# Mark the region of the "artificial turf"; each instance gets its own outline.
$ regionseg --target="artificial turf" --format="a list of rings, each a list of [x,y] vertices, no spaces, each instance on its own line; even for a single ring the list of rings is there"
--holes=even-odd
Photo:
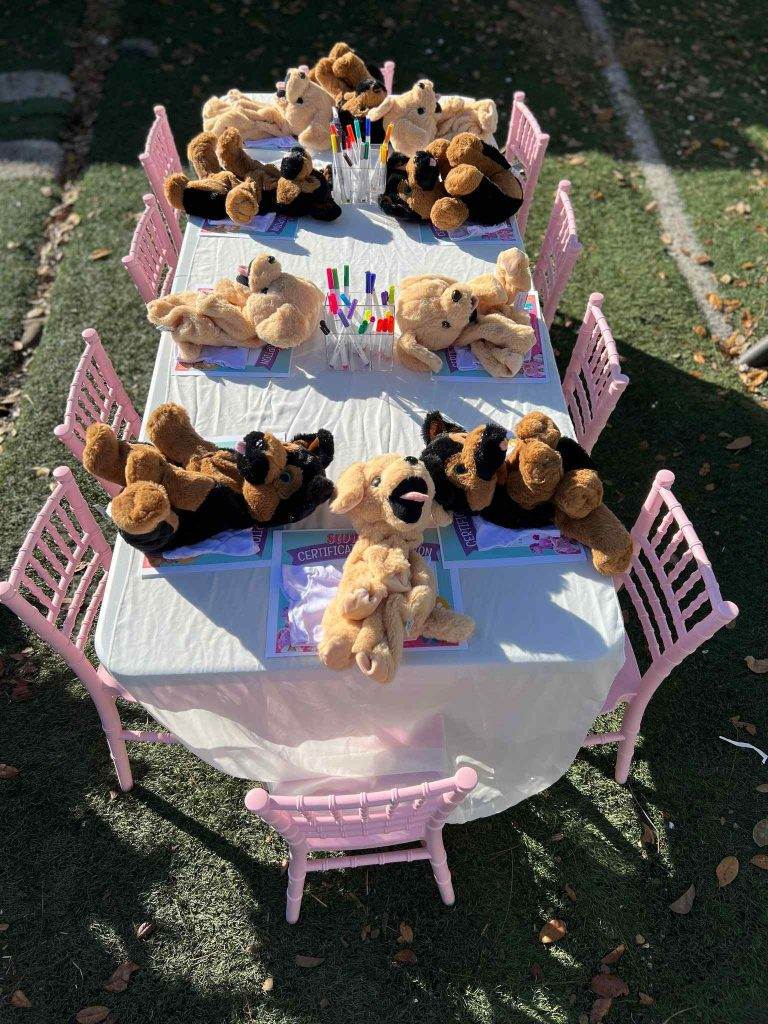
[[[765,746],[764,684],[743,663],[747,654],[765,658],[765,534],[759,527],[766,475],[767,413],[743,388],[735,371],[693,331],[702,318],[659,238],[660,225],[632,165],[616,118],[596,115],[611,106],[578,16],[569,4],[543,13],[536,4],[450,4],[450,29],[420,20],[418,4],[366,6],[380,56],[397,59],[396,84],[430,72],[444,92],[462,89],[508,100],[513,87],[523,87],[552,140],[527,233],[534,254],[557,180],[569,177],[584,249],[551,332],[563,367],[589,292],[599,289],[631,382],[596,450],[612,507],[630,524],[658,468],[669,467],[722,583],[724,596],[739,603],[742,616],[672,674],[649,707],[629,786],[612,782],[613,748],[586,751],[556,786],[501,815],[445,831],[459,901],[453,910],[442,908],[423,865],[321,875],[310,881],[300,925],[283,923],[284,846],[242,809],[246,784],[215,772],[177,748],[138,748],[132,758],[138,785],[130,795],[113,797],[114,779],[94,709],[57,660],[35,649],[39,673],[25,702],[3,691],[1,759],[22,769],[18,779],[0,782],[8,869],[0,878],[0,919],[11,924],[0,940],[12,966],[3,990],[21,987],[33,1002],[30,1021],[66,1020],[83,1005],[107,1003],[121,1023],[338,1021],[576,1022],[593,1004],[588,985],[604,954],[622,942],[628,949],[615,968],[631,990],[610,1009],[609,1022],[752,1024],[764,1021],[765,873],[750,865],[753,823],[768,815],[759,758],[719,742],[721,732]],[[54,288],[52,312],[30,373],[18,433],[0,459],[4,528],[0,560],[5,566],[48,488],[30,467],[69,461],[50,431],[58,421],[84,326],[97,326],[131,393],[146,395],[156,340],[118,258],[127,248],[143,186],[135,161],[155,101],[167,103],[179,145],[196,129],[200,99],[233,84],[266,89],[287,63],[311,58],[340,35],[372,53],[363,15],[318,12],[297,1],[271,7],[136,5],[123,12],[123,34],[154,40],[160,56],[123,52],[107,79],[92,155],[96,161],[82,179],[77,209],[82,218],[65,253]],[[753,241],[741,218],[714,218],[723,244],[736,254]],[[141,964],[126,993],[109,996],[100,986],[124,958]],[[413,926],[416,963],[402,968],[393,962],[400,921]],[[548,950],[535,938],[544,919],[565,919],[569,934]],[[728,853],[738,856],[742,871],[729,887],[718,889],[714,868]],[[699,892],[691,914],[677,918],[667,906],[693,882]],[[722,168],[703,166],[694,172],[722,203]],[[1,618],[7,656],[27,641],[12,619]],[[657,848],[640,845],[646,814],[660,837]],[[149,941],[135,938],[135,926],[150,919],[159,926]],[[753,442],[744,452],[726,450],[729,439],[747,434]],[[755,739],[729,722],[734,714],[758,727]],[[298,953],[325,958],[312,970],[296,965]],[[87,258],[99,246],[114,251],[105,261]],[[639,1003],[640,990],[656,999],[648,1008]],[[698,39],[707,25],[692,21]]]

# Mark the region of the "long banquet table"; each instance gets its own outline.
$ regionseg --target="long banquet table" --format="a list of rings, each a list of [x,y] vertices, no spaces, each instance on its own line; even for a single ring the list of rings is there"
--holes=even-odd
[[[267,567],[142,579],[139,554],[118,538],[96,635],[97,654],[113,676],[196,755],[224,772],[276,786],[320,790],[334,778],[371,780],[393,773],[452,772],[462,762],[476,767],[481,784],[451,819],[459,822],[498,812],[549,786],[568,769],[624,659],[624,631],[614,587],[586,562],[459,570],[464,608],[478,623],[467,650],[407,652],[394,683],[381,687],[354,671],[328,672],[315,657],[265,658],[269,571]],[[167,400],[183,404],[198,431],[208,437],[241,436],[251,429],[269,429],[280,436],[325,427],[335,435],[336,455],[328,474],[335,479],[349,463],[389,451],[417,454],[421,451],[420,422],[425,411],[437,408],[468,429],[490,418],[510,429],[531,409],[545,409],[564,432],[572,433],[551,346],[544,327],[547,381],[442,381],[395,366],[391,372],[344,373],[327,368],[321,334],[295,353],[292,376],[262,380],[173,374],[174,346],[169,334],[161,333],[145,414]],[[332,224],[301,220],[295,238],[255,239],[244,235],[206,236],[195,223],[188,223],[172,290],[196,289],[230,276],[268,245],[285,270],[309,277],[323,287],[325,266],[349,262],[355,276],[374,269],[379,288],[428,269],[464,280],[489,270],[503,246],[472,242],[455,245],[421,243],[417,226],[404,227],[371,206],[349,208]],[[297,529],[345,527],[325,505]],[[429,739],[439,722],[440,741]],[[279,159],[280,153],[268,152],[261,159]]]

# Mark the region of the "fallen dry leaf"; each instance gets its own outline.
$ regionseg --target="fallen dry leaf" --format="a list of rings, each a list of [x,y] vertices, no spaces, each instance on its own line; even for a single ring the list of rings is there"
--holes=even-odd
[[[646,941],[645,937],[641,933],[637,933],[635,937],[635,943],[640,946],[644,945]]]
[[[755,866],[764,870],[768,870],[768,854],[761,854],[763,853],[754,855],[750,860],[750,863]]]
[[[156,925],[152,922],[146,921],[139,925],[136,930],[136,937],[143,940],[148,938],[156,931]]]
[[[694,362],[700,365],[704,364],[706,362],[706,358],[702,351],[696,351],[693,356]]]
[[[126,990],[132,974],[140,969],[140,966],[131,961],[126,961],[118,967],[104,985],[104,990],[115,993],[122,992]]]
[[[19,769],[12,765],[0,763],[0,779],[12,779],[17,777],[20,773]]]
[[[599,973],[592,977],[590,984],[590,990],[599,996],[610,999],[628,995],[629,991],[627,984],[618,975],[607,973]]]
[[[759,846],[764,846],[768,845],[768,819],[762,819],[756,823],[753,829],[753,838],[755,843]]]
[[[274,987],[274,978],[270,976],[266,978],[263,982],[261,986],[262,992],[267,993],[271,992]]]
[[[651,1006],[655,1004],[655,999],[647,993],[640,991],[638,994],[638,998],[641,1005],[646,1006]]]
[[[751,446],[752,442],[752,438],[746,434],[735,438],[725,446],[727,450],[732,450],[734,451],[743,450]]]
[[[715,871],[719,887],[724,887],[732,883],[738,874],[739,868],[739,860],[734,856],[730,855],[722,859]]]
[[[694,902],[696,894],[695,886],[691,885],[677,900],[670,904],[670,910],[677,914],[686,914],[690,912]]]
[[[566,884],[564,889],[565,893],[569,899],[573,902],[577,902],[577,895],[575,890],[572,885]]]
[[[567,928],[564,922],[560,919],[552,918],[546,922],[539,932],[539,938],[542,943],[546,945],[552,944],[558,941],[567,934]]]
[[[414,934],[412,927],[404,922],[399,923],[399,935],[397,941],[400,943],[404,943],[409,944],[413,942]]]
[[[626,945],[622,943],[618,945],[601,959],[601,963],[604,965],[611,965],[617,962],[622,957],[626,950]]]
[[[541,981],[543,977],[543,971],[540,965],[536,964],[531,966],[531,975],[535,981]]]
[[[404,965],[412,965],[417,963],[417,957],[414,951],[410,948],[406,948],[398,951],[394,956],[394,960],[397,964]]]
[[[297,955],[295,958],[296,965],[302,968],[314,968],[323,963],[325,958],[307,955]]]
[[[712,265],[713,263],[712,257],[706,253],[702,253],[694,256],[694,262],[700,265]]]
[[[575,154],[567,158],[567,163],[572,166],[578,166],[586,164],[586,157],[582,154]]]
[[[90,253],[89,258],[92,261],[96,261],[101,260],[107,257],[112,254],[112,250],[108,248],[98,248]]]
[[[16,1008],[29,1008],[33,1005],[24,992],[20,989],[16,989],[12,993],[9,1000],[10,1005]]]
[[[756,788],[756,791],[762,793],[768,793],[768,783],[759,784]]]
[[[0,922],[0,933],[4,932],[8,930],[10,926],[7,922]]]
[[[110,1008],[103,1006],[90,1006],[82,1009],[76,1014],[75,1019],[78,1024],[103,1024],[111,1014]]]
[[[753,655],[749,655],[744,658],[748,668],[755,674],[763,674],[768,673],[768,659],[756,659]]]
[[[644,212],[650,213],[655,212],[658,208],[658,202],[655,200],[653,200],[644,205]]]
[[[594,1003],[590,1012],[589,1020],[590,1024],[599,1024],[604,1020],[612,1005],[612,998],[599,997]]]

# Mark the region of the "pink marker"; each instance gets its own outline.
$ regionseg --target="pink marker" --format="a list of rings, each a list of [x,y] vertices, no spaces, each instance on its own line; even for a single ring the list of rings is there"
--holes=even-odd
[[[329,266],[326,271],[327,279],[327,283],[330,291],[334,291],[334,284],[332,270]]]
[[[335,293],[332,290],[328,295],[328,304],[332,315],[338,315],[339,311],[338,299]]]

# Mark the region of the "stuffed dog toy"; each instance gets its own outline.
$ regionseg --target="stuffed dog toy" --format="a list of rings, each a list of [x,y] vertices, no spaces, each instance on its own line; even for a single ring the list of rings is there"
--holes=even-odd
[[[308,74],[311,80],[321,86],[330,96],[335,104],[339,103],[345,95],[357,92],[360,86],[374,83],[379,86],[381,99],[386,95],[381,70],[375,64],[367,63],[344,42],[336,42],[326,57],[320,58]]]
[[[469,346],[477,359],[493,376],[514,375],[521,368],[523,355],[534,345],[535,335],[530,322],[521,323],[506,313],[507,306],[500,300],[507,294],[500,283],[497,295],[501,312],[496,312],[489,302],[488,274],[478,279],[478,289],[486,300],[488,312],[480,313],[474,282],[460,283],[449,277],[433,274],[406,278],[399,285],[395,313],[400,334],[395,347],[399,361],[410,370],[439,372],[441,362],[437,353],[451,346]]]
[[[346,560],[338,591],[324,612],[318,655],[325,666],[340,671],[355,663],[363,674],[383,684],[392,680],[400,663],[404,639],[423,636],[458,644],[467,640],[474,630],[474,620],[438,604],[435,579],[418,551],[431,515],[434,485],[424,463],[413,457],[390,454],[350,465],[341,475],[331,510],[349,516],[359,537]]]
[[[416,82],[408,92],[386,96],[379,105],[369,110],[368,115],[373,125],[379,123],[384,126],[391,123],[393,127],[391,142],[394,150],[411,157],[419,150],[425,149],[436,137],[437,115],[440,107],[431,81],[424,79]],[[376,138],[384,138],[382,134]]]
[[[267,164],[271,175],[271,186],[274,190],[271,209],[278,213],[293,217],[310,216],[320,220],[335,220],[341,213],[341,208],[333,201],[329,166],[324,173],[314,169],[311,158],[303,146],[297,145],[282,159],[279,169]],[[243,148],[243,140],[236,128],[227,128],[218,140],[218,151],[223,167],[243,180],[253,178],[264,165],[249,156]]]
[[[421,456],[435,481],[436,501],[446,514],[475,514],[506,528],[530,528],[555,525],[563,535],[591,548],[594,567],[603,575],[621,574],[628,568],[632,555],[632,538],[613,513],[603,503],[603,486],[590,456],[573,439],[562,436],[551,418],[540,412],[529,413],[516,425],[516,441],[504,458],[504,429],[493,423],[468,431],[444,419],[439,412],[430,412],[422,427],[426,447]]]
[[[203,345],[219,345],[231,347],[259,347],[267,343],[279,348],[295,348],[309,339],[316,332],[322,313],[324,298],[319,288],[308,280],[284,272],[275,256],[263,253],[251,260],[247,273],[234,281],[224,279],[216,283],[211,293],[191,292],[174,293],[151,301],[147,304],[147,317],[156,327],[170,331],[178,347],[180,358],[187,363],[201,359]]]
[[[328,125],[332,115],[333,100],[324,89],[311,80],[308,72],[292,67],[287,73],[284,88],[273,103],[253,100],[238,90],[230,90],[224,97],[211,97],[203,107],[203,129],[219,137],[228,127],[236,128],[244,140],[257,140],[274,137],[295,135],[301,145],[314,152],[328,148]]]
[[[400,219],[430,221],[436,228],[447,231],[455,230],[466,222],[485,225],[498,224],[514,215],[522,204],[524,195],[522,186],[502,152],[470,133],[462,133],[449,142],[443,138],[437,139],[409,159],[398,152],[388,159],[385,190],[378,203],[385,212]]]
[[[203,132],[193,138],[187,148],[187,155],[198,180],[191,180],[181,172],[170,175],[164,182],[164,193],[171,206],[190,215],[215,220],[230,219],[239,223],[247,223],[259,212],[265,213],[274,210],[279,170],[256,160],[240,165],[236,171],[232,166],[232,139],[220,140],[212,133]]]
[[[333,436],[327,431],[297,435],[287,443],[266,432],[252,431],[231,451],[217,448],[196,433],[185,410],[172,402],[159,406],[147,420],[148,443],[122,441],[107,424],[94,423],[88,428],[82,464],[94,475],[124,487],[111,503],[111,515],[122,536],[133,546],[146,553],[157,553],[198,542],[225,530],[261,526],[277,526],[300,521],[333,495],[333,484],[324,474],[334,454]]]

